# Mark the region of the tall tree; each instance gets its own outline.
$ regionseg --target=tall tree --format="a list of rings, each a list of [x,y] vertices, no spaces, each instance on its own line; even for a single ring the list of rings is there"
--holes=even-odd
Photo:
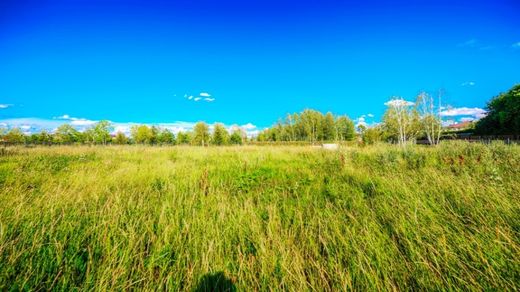
[[[508,92],[500,94],[489,101],[486,108],[488,111],[487,115],[477,122],[475,130],[478,134],[497,135],[520,135],[520,84],[519,84],[512,87]]]
[[[80,133],[73,127],[69,124],[64,124],[59,126],[56,130],[54,136],[55,134],[56,142],[57,142],[61,144],[70,144],[79,141],[79,137]]]
[[[440,91],[438,95],[437,102],[433,96],[425,92],[421,92],[417,98],[416,103],[420,117],[420,121],[423,131],[427,138],[430,145],[436,145],[439,143],[442,132],[442,121],[440,113],[441,113],[441,97],[442,92]]]
[[[385,104],[388,108],[384,115],[383,119],[385,128],[390,137],[395,137],[399,145],[403,147],[412,139],[416,137],[420,128],[419,125],[419,116],[413,102],[407,101],[400,97],[395,97]]]
[[[131,136],[135,143],[140,144],[152,144],[154,140],[154,133],[151,128],[146,125],[136,125],[131,127]]]
[[[193,136],[191,140],[191,144],[196,145],[207,146],[209,142],[210,138],[209,129],[208,125],[204,122],[197,122],[193,129]]]
[[[229,135],[226,129],[222,124],[218,123],[214,125],[214,127],[212,139],[212,143],[215,145],[224,145],[228,144]]]
[[[158,142],[162,144],[171,145],[175,144],[175,135],[168,129],[162,129],[159,133],[158,138]]]
[[[25,142],[25,138],[23,132],[18,128],[12,128],[10,131],[5,134],[4,139],[7,142],[11,144],[21,144]]]
[[[335,121],[333,114],[329,112],[326,112],[328,113],[324,116],[322,124],[323,140],[328,141],[332,141],[337,139],[337,135]]]
[[[176,141],[178,145],[183,145],[192,143],[191,142],[191,135],[188,131],[188,133],[185,133],[181,131],[177,133],[177,141]]]
[[[241,145],[243,144],[243,140],[242,133],[238,130],[234,130],[230,137],[230,143],[236,145]]]
[[[94,137],[94,141],[95,143],[99,143],[105,145],[109,142],[111,138],[110,133],[112,129],[112,126],[110,122],[105,120],[102,120],[94,125],[92,129],[93,131]]]
[[[46,130],[42,130],[39,135],[39,143],[43,145],[51,145],[53,141],[53,136],[49,134]]]
[[[354,139],[355,137],[355,126],[353,121],[347,117],[345,116],[341,116],[337,118],[336,123],[336,127],[338,135],[338,139],[342,141],[350,141]]]
[[[123,145],[128,143],[128,139],[124,133],[120,131],[118,131],[115,136],[113,140],[114,143],[119,145]]]

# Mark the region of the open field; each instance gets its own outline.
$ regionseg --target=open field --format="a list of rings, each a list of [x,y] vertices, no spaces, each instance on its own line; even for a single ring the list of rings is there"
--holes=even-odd
[[[9,148],[2,150],[0,159],[0,290],[39,289],[69,290],[75,288],[92,290],[137,289],[207,290],[215,285],[240,290],[315,290],[468,289],[520,290],[520,146],[470,144],[454,142],[430,148],[416,146],[404,151],[388,145],[359,148],[343,148],[339,152],[293,146],[265,147],[258,146],[228,147],[69,147]]]

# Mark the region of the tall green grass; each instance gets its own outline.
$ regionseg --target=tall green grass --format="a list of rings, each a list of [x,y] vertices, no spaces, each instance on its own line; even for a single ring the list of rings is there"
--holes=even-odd
[[[387,145],[359,148],[344,148],[337,152],[304,147],[260,147],[254,146],[211,148],[189,147],[86,147],[16,148],[3,150],[0,157],[0,290],[72,289],[93,290],[143,289],[148,290],[210,290],[214,288],[233,290],[432,290],[471,289],[520,290],[520,146],[447,143],[436,148],[414,147],[403,150]]]

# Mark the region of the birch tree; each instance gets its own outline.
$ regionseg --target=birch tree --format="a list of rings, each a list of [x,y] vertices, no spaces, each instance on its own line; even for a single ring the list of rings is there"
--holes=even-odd
[[[440,139],[442,132],[441,106],[441,102],[442,92],[439,92],[437,100],[431,95],[425,92],[421,92],[418,97],[416,102],[420,117],[422,129],[426,135],[427,138],[430,145],[435,145],[439,144]]]
[[[418,114],[413,102],[407,101],[400,97],[393,97],[391,100],[385,103],[388,108],[383,118],[385,128],[390,135],[396,137],[398,144],[402,147],[406,146],[407,143],[417,135],[419,129],[418,126]]]

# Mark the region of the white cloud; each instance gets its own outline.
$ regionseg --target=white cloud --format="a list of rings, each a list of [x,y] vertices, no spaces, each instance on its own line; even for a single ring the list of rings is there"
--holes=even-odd
[[[374,115],[370,113],[366,115],[368,116],[367,117],[373,118],[374,116]]]
[[[460,85],[463,86],[474,86],[475,84],[475,82],[471,81],[467,81],[469,82],[464,82]]]
[[[189,97],[188,95],[188,100],[192,100],[193,98],[193,96],[191,94]]]
[[[473,117],[462,117],[464,118],[460,118],[459,121],[462,122],[469,122],[474,121],[477,119]]]
[[[0,104],[0,109],[5,109],[13,105],[7,104]]]
[[[512,48],[516,49],[520,49],[520,42],[517,42],[513,44],[512,47]]]
[[[245,129],[248,130],[253,130],[257,128],[257,126],[251,123],[246,123],[248,124],[241,125],[240,127]]]
[[[195,96],[194,101],[196,101],[196,102],[202,99],[202,97],[196,97]]]
[[[70,124],[74,126],[89,126],[94,124],[98,122],[96,121],[84,119],[78,119],[74,118],[76,119],[71,119],[71,120]]]
[[[208,97],[203,99],[205,100],[203,101],[212,102],[216,99],[215,98],[211,98]]]
[[[450,119],[451,120],[446,120],[442,121],[442,126],[445,127],[458,123],[454,120]]]
[[[64,115],[56,117],[53,117],[53,119],[58,119],[69,120],[71,119],[69,115],[68,114],[64,114]]]
[[[27,131],[27,130],[31,129],[31,126],[29,125],[22,125],[21,124],[20,129]]]
[[[204,97],[210,97],[211,95],[209,93],[205,92],[201,92],[199,95],[199,96]]]
[[[441,111],[440,115],[445,117],[466,116],[483,117],[486,113],[485,109],[477,108],[459,107],[461,108],[451,108]]]
[[[407,106],[411,106],[415,104],[414,102],[403,100],[405,99],[395,98],[385,103],[385,105],[390,107]]]

